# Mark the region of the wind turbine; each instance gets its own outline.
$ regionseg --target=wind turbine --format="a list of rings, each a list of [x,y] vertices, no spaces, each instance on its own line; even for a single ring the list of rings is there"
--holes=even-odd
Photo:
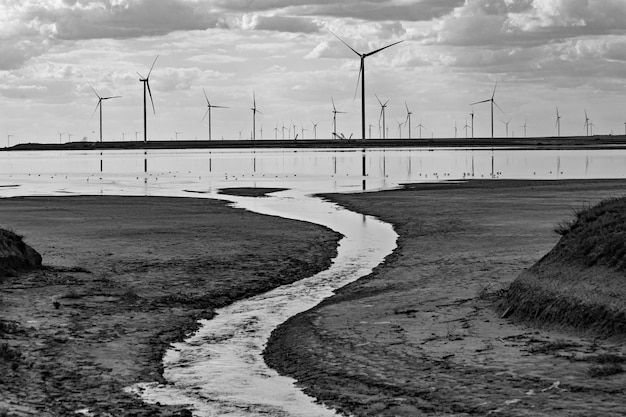
[[[557,136],[560,137],[560,121],[561,117],[559,113],[558,107],[556,107],[556,121],[555,126],[557,129]]]
[[[178,135],[184,132],[181,132],[174,130],[175,136],[175,140],[178,140]]]
[[[465,131],[465,137],[467,138],[468,136],[467,131],[468,133],[468,128],[470,127],[467,122],[467,119],[465,119],[465,124],[463,128]]]
[[[262,114],[261,112],[257,110],[256,105],[255,91],[254,93],[253,91],[253,106],[251,109],[253,113],[253,120],[252,139],[253,141],[256,140],[256,113]]]
[[[146,77],[143,77],[140,73],[136,72],[140,77],[139,81],[143,83],[143,105],[144,127],[144,142],[147,142],[147,96],[146,91],[149,95],[153,109],[153,113],[156,114],[153,100],[149,83],[149,79],[150,75],[159,56],[157,55]]]
[[[121,130],[122,141],[125,141],[125,134],[128,133]]]
[[[278,130],[278,125],[277,123],[275,129],[274,127],[275,135],[275,140],[277,140],[278,132],[279,128]]]
[[[208,114],[208,136],[210,142],[212,140],[211,125],[211,109],[214,108],[229,108],[224,106],[212,105],[209,100],[205,90],[203,87],[203,91],[206,101],[207,105],[207,109],[201,121],[203,121],[206,117]]]
[[[408,139],[411,139],[411,118],[412,112],[409,110],[407,102],[405,100],[405,105],[407,112],[407,117],[405,121],[405,124],[409,123],[408,124]]]
[[[419,139],[422,139],[422,128],[425,128],[425,125],[424,127],[421,120],[420,123],[417,127],[419,127]]]
[[[475,115],[473,107],[472,108],[472,112],[470,113],[471,117],[471,133],[472,140],[474,137],[474,119]]]
[[[589,132],[590,118],[589,120],[588,115],[585,108],[585,121],[584,126],[586,129],[586,135],[589,136]]]
[[[282,128],[282,140],[286,139],[285,138],[285,129],[286,129],[283,121]]]
[[[307,128],[306,130],[302,124],[301,125],[301,139],[303,140],[305,139],[304,132],[309,130]]]
[[[377,95],[375,95],[377,99],[381,106],[381,112],[379,118],[379,124],[382,117],[382,123],[383,139],[385,139],[385,109],[389,101],[388,99],[384,104],[383,104],[381,100],[379,99]]]
[[[527,135],[527,121],[526,119],[524,125],[523,125],[519,127],[523,127],[524,131],[524,137],[528,136]]]
[[[357,55],[360,57],[360,64],[359,77],[361,81],[361,113],[362,135],[362,139],[365,140],[366,139],[365,132],[365,58],[375,54],[383,50],[400,43],[403,42],[402,40],[388,45],[370,52],[362,54],[358,52],[343,40],[331,31],[331,35],[332,34]],[[359,79],[357,79],[357,90],[358,88],[358,83]]]
[[[100,142],[102,142],[102,101],[122,97],[120,96],[116,96],[102,97],[96,92],[94,88],[90,85],[90,87],[94,93],[98,98],[98,102],[94,111],[92,115],[93,116],[98,109],[99,107],[99,116],[100,126],[99,128]]]
[[[505,123],[506,131],[506,136],[504,136],[508,138],[508,131],[510,120],[507,121],[505,122],[506,121],[501,121],[504,125]]]
[[[405,125],[405,122],[401,122],[396,119],[397,125],[398,123],[399,139],[401,139],[401,128],[404,123]]]
[[[471,105],[479,104],[489,102],[491,103],[491,137],[493,140],[494,136],[494,105],[503,113],[505,112],[496,104],[494,99],[497,86],[497,81],[496,81],[493,92],[491,98],[473,103]]]
[[[457,125],[457,122],[455,121],[454,128],[455,136],[454,136],[456,140],[458,131]]]
[[[59,136],[59,142],[61,145],[62,141],[62,135],[66,133],[64,132],[58,132]]]
[[[372,135],[371,133],[373,125],[370,122],[369,127],[369,139],[371,139]],[[626,126],[626,123],[625,124]]]
[[[311,122],[313,126],[314,135],[314,139],[317,139],[317,129],[316,131],[318,123],[316,123],[312,121]]]
[[[333,129],[332,136],[333,140],[337,135],[336,126],[336,115],[339,114],[343,114],[347,112],[338,111],[336,108],[334,101],[334,100],[331,96],[331,100],[333,107],[332,114],[333,112]]]

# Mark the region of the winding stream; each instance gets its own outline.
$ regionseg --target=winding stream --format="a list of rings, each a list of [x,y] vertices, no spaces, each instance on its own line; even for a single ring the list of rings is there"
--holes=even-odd
[[[306,196],[296,191],[286,191],[267,198],[232,198],[236,206],[260,213],[307,221],[326,226],[344,235],[338,246],[338,254],[330,268],[306,279],[236,303],[219,310],[216,318],[203,322],[200,330],[184,342],[175,345],[164,357],[166,379],[173,385],[141,384],[129,388],[147,401],[190,406],[196,416],[333,416],[335,412],[316,403],[297,388],[293,379],[281,376],[264,364],[262,352],[272,330],[289,317],[311,308],[324,299],[332,295],[333,291],[367,274],[395,248],[396,235],[390,225],[373,218],[352,212],[318,198]]]

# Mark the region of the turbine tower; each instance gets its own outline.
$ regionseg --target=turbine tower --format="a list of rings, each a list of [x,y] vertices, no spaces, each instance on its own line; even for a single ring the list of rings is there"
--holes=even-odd
[[[472,140],[474,137],[474,119],[475,115],[473,107],[472,108],[472,112],[470,113],[471,117],[471,134]]]
[[[419,127],[419,139],[422,139],[422,128],[425,128],[425,125],[424,127],[421,120],[420,123],[417,127]]]
[[[556,107],[556,121],[555,126],[557,129],[557,137],[560,137],[560,121],[561,117],[559,113],[558,107]]]
[[[471,105],[479,104],[489,102],[491,103],[491,137],[493,140],[494,136],[494,105],[503,113],[505,112],[496,104],[494,99],[497,86],[497,81],[496,81],[493,92],[491,98],[473,103]]]
[[[144,129],[144,142],[147,142],[148,135],[147,132],[147,96],[146,91],[149,95],[153,109],[153,113],[156,114],[153,100],[149,83],[149,78],[156,62],[159,56],[157,55],[146,77],[143,77],[140,73],[136,72],[140,77],[139,81],[143,83],[143,107]]]
[[[253,106],[251,109],[253,113],[253,120],[252,139],[253,141],[256,140],[256,115],[257,113],[262,114],[261,112],[257,110],[256,105],[255,91],[254,93],[253,91]]]
[[[209,100],[205,90],[203,87],[203,92],[206,100],[207,106],[208,107],[201,121],[203,121],[206,117],[208,114],[208,136],[210,142],[212,140],[211,125],[211,109],[214,108],[229,108],[224,106],[212,105]]]
[[[385,133],[385,109],[389,101],[390,100],[388,100],[383,104],[381,100],[379,99],[377,95],[375,95],[378,101],[381,106],[381,112],[379,118],[379,125],[382,117],[382,127],[383,137],[381,138],[385,139],[386,138]]]
[[[332,114],[333,112],[333,129],[332,136],[333,140],[336,136],[337,138],[336,123],[336,115],[339,114],[343,114],[347,112],[338,111],[336,108],[334,101],[334,100],[331,96],[331,100],[333,107]]]
[[[360,77],[361,85],[361,111],[362,139],[365,140],[366,139],[365,132],[365,128],[366,124],[365,119],[365,58],[373,55],[385,49],[403,42],[402,40],[388,45],[370,52],[362,54],[358,52],[347,43],[332,32],[330,33],[332,34],[357,55],[360,57],[360,62],[359,78],[357,79],[357,90]]]
[[[102,101],[122,97],[120,96],[116,96],[102,97],[96,92],[94,88],[90,85],[90,87],[94,93],[98,98],[98,102],[94,111],[92,115],[93,116],[98,109],[99,107],[99,132],[100,142],[104,141],[103,140],[103,136],[102,131],[103,133],[102,124]]]
[[[407,117],[405,121],[405,124],[409,123],[408,124],[408,139],[411,139],[411,118],[412,112],[409,110],[408,105],[405,100],[405,105],[407,112]]]

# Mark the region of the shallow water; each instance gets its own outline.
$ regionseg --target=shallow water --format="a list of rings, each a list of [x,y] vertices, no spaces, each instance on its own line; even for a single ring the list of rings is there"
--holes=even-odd
[[[389,225],[371,217],[354,213],[317,198],[303,196],[298,191],[281,192],[270,199],[234,198],[236,205],[256,212],[318,223],[338,231],[345,236],[340,242],[338,254],[330,268],[316,275],[258,296],[235,303],[218,311],[218,316],[212,320],[203,322],[200,330],[183,343],[176,344],[165,356],[165,378],[174,385],[141,384],[132,388],[133,392],[140,393],[146,401],[176,404],[191,404],[196,416],[332,416],[335,412],[317,404],[295,387],[293,379],[281,376],[265,365],[261,354],[272,330],[289,317],[309,309],[333,294],[334,290],[367,274],[393,250],[397,236]]]

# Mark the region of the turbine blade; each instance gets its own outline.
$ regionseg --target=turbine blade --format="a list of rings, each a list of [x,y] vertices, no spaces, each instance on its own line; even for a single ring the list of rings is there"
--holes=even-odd
[[[151,91],[149,83],[146,78],[146,84],[150,98],[152,105],[153,109],[153,113],[156,114],[155,108]]]
[[[472,103],[469,105],[473,105],[489,102],[492,100],[490,99],[486,99],[488,100],[477,101],[479,102]]]
[[[145,77],[143,75],[136,71],[137,74],[139,75],[140,79],[145,79]]]
[[[211,105],[210,107],[215,108],[228,108],[230,107],[222,106]]]
[[[494,88],[491,99],[492,99],[492,101],[495,96],[496,89],[498,84],[498,83],[497,79],[495,84],[494,87]]]
[[[123,96],[111,96],[109,97],[102,97],[102,100],[106,100],[111,99],[120,98]]]
[[[355,90],[354,99],[355,101],[359,88],[359,84],[363,70],[364,70],[364,60],[365,59],[361,58],[359,74],[358,75],[357,82]]]
[[[383,104],[377,95],[375,94],[376,97],[381,106],[383,106]]]
[[[410,110],[409,110],[407,102],[405,100],[405,105],[407,112],[407,114],[410,114]]]
[[[209,101],[208,97],[204,88],[203,87],[203,92],[208,106],[212,106],[211,105]]]
[[[493,101],[493,103],[504,115],[505,113],[495,101]]]
[[[93,112],[91,117],[93,117],[93,116],[96,112],[98,109],[98,108],[101,104],[101,99],[99,99],[97,104]]]
[[[331,101],[333,105],[333,111],[336,112],[336,108],[333,97],[331,97]]]
[[[339,40],[345,45],[349,48],[356,54],[360,56],[362,55],[358,52],[351,46],[338,36],[336,34],[329,30],[329,32]]]
[[[204,120],[206,117],[210,110],[210,108],[208,108],[205,113],[201,120],[201,122],[204,121]]]
[[[382,121],[383,113],[384,111],[382,107],[381,106],[381,111],[379,117],[379,122],[378,122],[380,126],[381,119]]]
[[[155,65],[157,60],[159,57],[159,55],[157,55],[154,61],[146,78],[147,79],[149,78],[152,71]]]
[[[404,41],[402,40],[401,40],[388,45],[373,51],[365,54],[362,56],[367,57],[373,55],[381,51],[390,47],[398,44]]]
[[[90,87],[94,93],[98,98],[101,98],[97,92],[96,91],[90,83],[89,85]]]

